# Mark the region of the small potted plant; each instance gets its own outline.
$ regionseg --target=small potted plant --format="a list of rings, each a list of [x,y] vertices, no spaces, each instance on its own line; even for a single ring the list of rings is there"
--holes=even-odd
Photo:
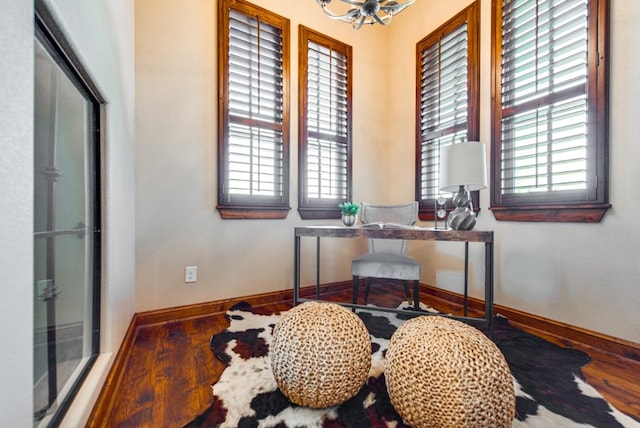
[[[357,203],[347,201],[338,205],[341,211],[342,221],[345,226],[352,226],[356,223],[357,214],[361,206]]]

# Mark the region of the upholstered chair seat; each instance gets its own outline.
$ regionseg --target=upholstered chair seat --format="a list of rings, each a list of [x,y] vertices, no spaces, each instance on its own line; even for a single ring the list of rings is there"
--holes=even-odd
[[[421,268],[420,264],[412,258],[400,254],[378,253],[372,253],[363,255],[352,261],[352,275],[362,277],[385,278],[389,278],[401,280],[416,280],[420,278]]]

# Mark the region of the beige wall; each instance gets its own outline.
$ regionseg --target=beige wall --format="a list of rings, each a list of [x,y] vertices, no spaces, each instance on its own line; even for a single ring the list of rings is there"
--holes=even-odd
[[[291,105],[291,210],[286,220],[221,220],[215,207],[217,199],[216,155],[217,125],[216,2],[205,1],[137,0],[136,5],[136,124],[137,128],[136,195],[136,278],[137,310],[141,311],[291,288],[293,267],[293,227],[304,223],[297,212],[297,61],[297,25],[302,24],[344,41],[354,47],[354,194],[357,199],[387,199],[377,189],[387,191],[385,158],[380,154],[389,150],[387,135],[391,119],[386,108],[388,81],[386,32],[365,30],[356,33],[349,26],[327,20],[316,5],[298,0],[254,2],[290,17],[292,42]],[[327,253],[335,256],[325,261],[328,268],[321,279],[328,282],[350,278],[348,262],[353,252],[354,242],[343,241],[339,248],[325,247]],[[198,265],[198,283],[184,284],[184,268],[188,265]],[[308,285],[314,276],[310,270],[302,280]],[[380,175],[369,177],[370,170],[380,170]]]
[[[286,221],[221,220],[216,208],[216,4],[206,0],[173,1],[137,0],[136,7],[136,310],[141,311],[292,288],[293,226],[318,222],[300,220],[297,209],[297,26],[301,23],[354,46],[354,200],[394,203],[414,198],[414,78],[415,43],[471,2],[464,0],[442,2],[418,1],[386,28],[375,26],[355,32],[348,25],[327,20],[312,0],[254,1],[291,19],[292,40],[291,211]],[[638,121],[633,119],[630,100],[637,99],[640,86],[632,77],[640,68],[639,58],[630,54],[628,41],[639,35],[640,4],[612,0],[611,201],[614,207],[600,224],[558,224],[496,222],[488,209],[488,190],[481,192],[481,211],[478,228],[496,231],[496,303],[640,343],[640,316],[635,308],[640,296],[638,260],[640,231],[636,218],[640,203],[633,185],[639,182],[640,149],[633,139],[638,133]],[[412,243],[411,254],[423,261],[423,282],[460,292],[463,252],[458,244]],[[490,96],[490,0],[481,3],[481,138],[489,143]],[[362,243],[323,241],[323,283],[350,279],[350,259],[363,250]],[[483,249],[471,246],[472,295],[482,297]],[[198,265],[198,283],[184,284],[184,266]],[[315,248],[312,240],[303,242],[303,265],[311,266]],[[315,282],[314,271],[303,271],[303,285]]]
[[[101,355],[79,392],[63,422],[63,427],[77,427],[83,425],[91,410],[132,317],[134,310],[134,265],[135,261],[134,236],[134,158],[135,154],[134,141],[134,26],[133,5],[127,0],[92,1],[76,0],[47,0],[82,61],[107,102],[105,114],[106,122],[102,156],[103,180],[103,249],[101,343]]]
[[[2,185],[0,211],[0,287],[3,297],[0,301],[0,342],[2,346],[0,353],[0,376],[3,386],[0,392],[0,414],[6,426],[30,426],[32,417],[33,341],[33,293],[32,289],[33,241],[33,50],[33,5],[29,2],[16,2],[9,0],[0,0],[0,56],[2,64],[0,68],[0,124],[0,145],[3,154],[0,158],[0,181]]]

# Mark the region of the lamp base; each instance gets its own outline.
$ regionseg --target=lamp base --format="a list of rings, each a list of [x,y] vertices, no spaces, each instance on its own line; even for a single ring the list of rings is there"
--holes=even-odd
[[[448,224],[451,229],[458,230],[472,230],[476,223],[475,214],[472,209],[471,199],[469,191],[464,186],[460,186],[458,192],[453,195],[452,201],[456,207],[453,211],[449,213],[448,220]]]
[[[466,208],[457,208],[449,213],[448,222],[450,228],[456,230],[469,230],[473,229],[476,223],[476,220],[474,212]]]

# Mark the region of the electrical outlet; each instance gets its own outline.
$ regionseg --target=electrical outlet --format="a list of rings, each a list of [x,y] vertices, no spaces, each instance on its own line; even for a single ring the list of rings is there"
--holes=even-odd
[[[197,281],[197,266],[187,266],[185,269],[185,283],[193,283]]]

